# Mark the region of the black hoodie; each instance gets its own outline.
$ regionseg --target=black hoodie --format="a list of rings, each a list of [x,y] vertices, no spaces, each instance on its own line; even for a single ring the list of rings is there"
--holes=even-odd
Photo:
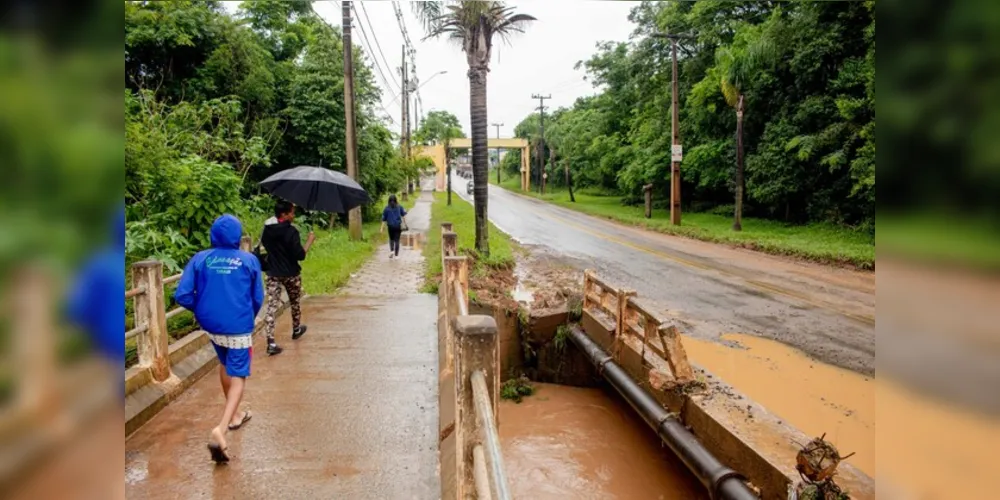
[[[266,223],[262,234],[261,243],[266,250],[269,268],[267,274],[273,277],[293,277],[301,275],[301,268],[299,262],[305,259],[306,253],[302,245],[298,230],[288,221],[280,222]]]

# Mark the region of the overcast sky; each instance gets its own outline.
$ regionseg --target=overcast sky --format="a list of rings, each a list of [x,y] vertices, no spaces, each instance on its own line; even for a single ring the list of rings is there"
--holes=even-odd
[[[524,34],[515,35],[509,46],[501,43],[495,44],[488,82],[488,115],[490,123],[504,123],[499,132],[503,138],[512,136],[514,127],[538,106],[538,100],[531,99],[532,94],[552,95],[552,99],[545,102],[549,110],[570,105],[579,97],[595,93],[593,87],[583,79],[584,72],[572,69],[578,60],[589,58],[595,51],[595,43],[602,41],[626,41],[633,28],[627,17],[630,9],[639,2],[585,1],[537,1],[507,2],[519,12],[533,15],[538,21],[531,23]],[[426,110],[446,110],[456,115],[466,133],[470,132],[468,65],[460,47],[446,40],[423,40],[425,34],[407,2],[400,2],[407,30],[416,50],[416,64],[422,101]],[[398,82],[403,40],[391,1],[366,1],[357,6],[358,15],[354,20],[354,43],[361,46],[368,56],[383,64],[383,72],[392,71]],[[396,88],[387,89],[376,72],[376,80],[383,89],[383,106],[395,119],[391,126],[398,131],[401,110]],[[314,2],[314,9],[332,25],[342,26],[341,3],[334,1]],[[376,46],[369,49],[368,44],[376,45],[376,37],[390,68],[386,68]],[[429,79],[432,75],[443,70],[448,72]],[[366,41],[359,28],[363,27],[368,37]],[[497,130],[490,126],[490,137],[494,136]]]

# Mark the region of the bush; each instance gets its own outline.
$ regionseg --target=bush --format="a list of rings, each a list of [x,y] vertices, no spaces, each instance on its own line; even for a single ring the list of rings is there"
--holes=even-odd
[[[526,377],[522,375],[520,377],[508,380],[502,385],[501,392],[501,397],[507,400],[511,400],[517,403],[521,403],[524,397],[534,394],[534,388],[530,380]]]

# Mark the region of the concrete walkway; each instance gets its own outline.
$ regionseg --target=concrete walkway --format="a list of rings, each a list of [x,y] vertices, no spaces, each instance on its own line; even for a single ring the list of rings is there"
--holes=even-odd
[[[286,313],[278,321],[278,338],[286,350],[279,356],[267,358],[262,339],[256,339],[253,369],[245,400],[254,417],[244,428],[229,434],[231,464],[215,467],[205,447],[210,429],[217,423],[223,400],[216,376],[207,376],[126,441],[125,479],[127,499],[232,498],[236,499],[403,498],[431,499],[440,497],[437,449],[438,431],[436,297],[417,293],[424,264],[418,250],[403,248],[400,259],[389,261],[387,244],[352,279],[343,295],[312,297],[303,303],[303,322],[309,325],[309,332],[297,342],[289,340],[290,320]],[[429,227],[431,196],[424,193],[408,218],[412,230]]]

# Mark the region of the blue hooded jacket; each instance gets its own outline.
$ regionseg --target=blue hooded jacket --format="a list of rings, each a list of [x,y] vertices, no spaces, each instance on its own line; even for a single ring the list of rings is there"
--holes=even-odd
[[[252,254],[238,249],[242,233],[241,224],[236,217],[226,214],[215,220],[210,233],[212,248],[198,253],[188,262],[174,296],[179,305],[194,312],[197,321],[206,332],[221,335],[239,335],[253,333],[254,321],[263,303],[264,292],[259,261]]]
[[[97,253],[87,261],[74,281],[67,299],[67,318],[84,330],[89,336],[93,345],[102,355],[120,366],[124,366],[125,358],[125,346],[122,339],[124,320],[124,308],[119,298],[125,295],[125,225],[124,206],[114,214],[114,238],[113,243]]]

